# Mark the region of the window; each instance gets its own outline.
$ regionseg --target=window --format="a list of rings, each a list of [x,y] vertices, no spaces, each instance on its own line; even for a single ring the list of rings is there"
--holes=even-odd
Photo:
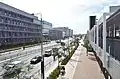
[[[5,37],[5,35],[3,31],[1,33],[2,37]]]
[[[2,34],[0,30],[0,37],[2,37]]]
[[[119,33],[120,35],[119,31],[120,30],[116,31],[116,36],[120,36]]]
[[[10,31],[9,34],[10,38],[12,35],[12,33]]]
[[[0,18],[0,22],[3,22],[3,18],[1,16]]]

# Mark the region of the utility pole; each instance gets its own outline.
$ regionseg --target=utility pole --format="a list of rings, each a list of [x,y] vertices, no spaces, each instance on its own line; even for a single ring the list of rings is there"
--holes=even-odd
[[[42,33],[43,29],[43,24],[42,26],[43,23],[42,18],[42,14],[40,12],[41,18],[41,53],[42,57],[41,66],[41,79],[44,79],[44,60],[43,47],[43,31]]]
[[[40,13],[35,13],[35,15],[40,15],[41,19],[40,18],[41,26],[41,30],[40,28],[41,34],[41,54],[42,58],[41,65],[41,79],[44,79],[44,60],[43,47],[43,27],[42,14]]]

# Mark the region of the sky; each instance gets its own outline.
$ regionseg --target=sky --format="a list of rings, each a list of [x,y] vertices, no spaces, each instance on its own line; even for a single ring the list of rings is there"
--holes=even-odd
[[[43,19],[47,21],[52,23],[53,25],[53,27],[69,27],[69,28],[74,30],[74,34],[77,34],[82,33],[82,34],[86,33],[89,28],[89,16],[94,15],[96,15],[98,19],[99,19],[99,18],[103,12],[108,12],[109,10],[109,6],[115,6],[120,4],[120,0],[0,0],[0,2],[2,2],[9,5],[24,11],[30,13],[42,13],[42,15]]]

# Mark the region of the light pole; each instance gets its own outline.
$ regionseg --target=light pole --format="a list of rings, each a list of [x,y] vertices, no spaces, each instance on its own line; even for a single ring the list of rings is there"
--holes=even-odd
[[[40,18],[41,26],[41,31],[40,29],[41,33],[41,54],[42,58],[41,65],[41,79],[42,79],[46,78],[44,76],[44,60],[43,47],[43,27],[42,14],[40,13],[35,14],[38,15],[40,14],[41,20]]]
[[[41,53],[42,57],[41,66],[41,79],[44,79],[44,60],[43,47],[43,31],[42,33],[43,29],[43,24],[42,26],[43,23],[42,18],[42,14],[40,12],[41,18]]]

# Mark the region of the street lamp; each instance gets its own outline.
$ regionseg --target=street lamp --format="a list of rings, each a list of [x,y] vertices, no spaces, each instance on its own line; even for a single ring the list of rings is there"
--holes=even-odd
[[[41,66],[41,79],[44,79],[44,60],[43,47],[43,31],[42,33],[43,29],[43,24],[42,26],[43,23],[42,18],[42,14],[40,12],[41,18],[41,53],[42,57]]]
[[[41,24],[41,53],[42,57],[41,66],[41,79],[44,79],[44,60],[43,47],[43,31],[42,33],[43,29],[43,24],[42,26],[43,23],[42,18],[42,14],[41,13],[37,13],[36,15],[40,15],[41,19],[40,18]]]

